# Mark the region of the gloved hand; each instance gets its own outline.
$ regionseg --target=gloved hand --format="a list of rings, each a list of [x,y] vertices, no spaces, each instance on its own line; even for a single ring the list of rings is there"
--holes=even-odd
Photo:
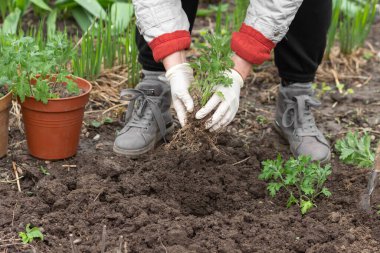
[[[166,72],[166,77],[168,80],[171,87],[171,90],[173,105],[177,114],[177,116],[182,127],[186,124],[187,116],[187,112],[191,113],[194,108],[194,103],[192,98],[189,92],[189,88],[191,84],[194,80],[193,71],[188,63],[184,63],[173,66]]]
[[[224,74],[232,80],[232,85],[229,87],[224,87],[220,85],[216,87],[214,95],[210,99],[204,107],[199,110],[196,114],[196,119],[202,119],[212,111],[216,110],[212,117],[206,122],[206,129],[210,129],[210,131],[215,131],[228,125],[234,118],[238,110],[239,104],[240,94],[240,90],[244,83],[243,79],[239,73],[232,69]],[[222,92],[224,98],[221,97],[216,93]]]

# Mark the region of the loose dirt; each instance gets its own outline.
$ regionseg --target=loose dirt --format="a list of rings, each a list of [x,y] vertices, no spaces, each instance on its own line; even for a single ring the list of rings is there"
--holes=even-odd
[[[326,184],[333,194],[330,199],[318,199],[316,208],[302,217],[297,207],[285,208],[286,196],[281,194],[276,198],[269,197],[266,191],[266,184],[258,179],[262,160],[275,158],[279,152],[286,157],[290,156],[287,145],[274,131],[270,123],[273,117],[277,79],[272,78],[276,75],[274,66],[268,64],[261,67],[255,74],[255,85],[249,85],[243,90],[241,108],[236,120],[228,129],[228,134],[219,137],[216,144],[220,152],[211,149],[198,152],[166,151],[162,145],[154,152],[133,160],[113,154],[112,147],[118,125],[114,123],[95,128],[86,125],[77,156],[69,160],[47,163],[28,156],[23,134],[14,127],[11,132],[10,155],[0,161],[0,250],[7,252],[33,252],[32,247],[16,245],[17,233],[23,230],[28,222],[42,228],[46,239],[42,242],[33,242],[33,247],[40,252],[71,252],[69,234],[80,240],[77,246],[81,252],[100,252],[100,240],[103,225],[107,225],[107,252],[115,252],[119,236],[123,235],[129,252],[168,252],[172,253],[201,252],[285,252],[380,252],[380,217],[376,212],[380,199],[380,189],[376,191],[371,214],[363,213],[358,207],[359,196],[366,187],[368,171],[341,164],[334,154],[332,160],[333,173]],[[315,113],[317,120],[332,144],[350,129],[368,130],[375,137],[379,137],[380,89],[379,59],[375,58],[366,65],[366,71],[372,75],[371,81],[362,87],[354,86],[355,93],[338,102],[331,94],[322,95],[323,107]],[[16,184],[3,182],[14,179],[11,170],[13,160],[22,171],[21,193],[17,192]],[[40,170],[42,165],[51,175],[44,175]],[[4,247],[7,243],[14,246]]]
[[[1,88],[0,86],[0,98],[7,94],[8,93],[8,89],[2,86]]]

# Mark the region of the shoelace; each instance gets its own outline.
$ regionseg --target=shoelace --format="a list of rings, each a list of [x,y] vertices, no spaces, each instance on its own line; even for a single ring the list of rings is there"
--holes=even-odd
[[[152,120],[152,115],[158,126],[162,137],[165,141],[166,131],[166,126],[160,109],[153,99],[146,95],[143,91],[135,89],[127,89],[121,91],[121,100],[130,101],[126,114],[125,118],[126,128],[132,127],[141,128],[147,129]],[[135,105],[138,100],[138,107],[135,111]]]
[[[294,99],[285,99],[286,109],[283,115],[282,120],[282,124],[285,128],[294,125],[295,133],[299,136],[318,136],[318,130],[315,124],[315,121],[310,108],[320,106],[321,103],[308,95],[301,95],[299,96],[295,96]]]

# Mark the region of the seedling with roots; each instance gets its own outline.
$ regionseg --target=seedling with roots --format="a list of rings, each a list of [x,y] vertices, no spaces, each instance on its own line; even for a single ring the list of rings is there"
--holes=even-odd
[[[214,34],[208,33],[204,35],[205,43],[199,47],[200,56],[191,63],[191,65],[195,72],[195,79],[190,88],[190,92],[194,100],[195,108],[194,113],[188,116],[188,122],[186,126],[180,130],[174,137],[169,146],[169,148],[183,148],[195,151],[199,150],[200,146],[208,145],[214,147],[215,135],[205,130],[204,125],[208,118],[201,120],[195,120],[195,112],[205,105],[211,97],[216,91],[216,88],[221,86],[226,87],[230,87],[232,84],[232,79],[226,76],[225,73],[231,69],[234,64],[231,59],[230,40],[230,36],[218,33]],[[216,94],[223,99],[225,95],[218,91]]]

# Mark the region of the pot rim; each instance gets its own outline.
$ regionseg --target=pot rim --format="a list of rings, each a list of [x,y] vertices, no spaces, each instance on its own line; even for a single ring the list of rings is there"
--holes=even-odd
[[[83,97],[87,95],[92,91],[93,87],[91,83],[87,80],[83,78],[72,75],[69,76],[76,78],[72,80],[74,81],[78,79],[87,84],[89,88],[88,90],[81,94],[76,96],[73,96],[65,98],[52,98],[48,99],[48,103],[47,103],[48,105],[50,101],[61,101],[70,100]],[[35,100],[35,97],[31,96],[29,97],[24,97],[27,99],[31,99]],[[17,98],[22,105],[25,101],[23,102],[20,101],[19,98]],[[39,101],[37,102],[42,102],[40,101]]]
[[[12,91],[9,91],[9,92],[4,95],[5,96],[0,97],[0,101],[5,99],[9,96],[10,96],[11,93],[12,95]]]

